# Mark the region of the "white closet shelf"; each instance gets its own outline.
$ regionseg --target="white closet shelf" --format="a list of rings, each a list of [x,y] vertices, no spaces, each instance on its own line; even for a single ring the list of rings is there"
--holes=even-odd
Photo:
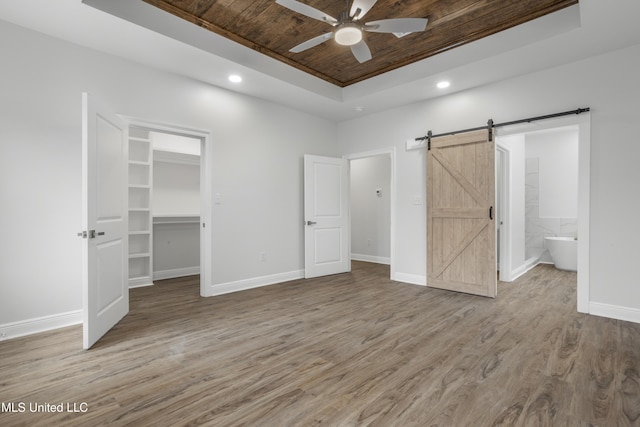
[[[151,185],[144,185],[134,184],[130,184],[129,187],[130,188],[148,189],[152,188],[149,186]]]
[[[153,225],[175,224],[196,223],[200,222],[200,214],[153,214]]]
[[[133,165],[150,166],[151,164],[150,162],[146,161],[129,160],[128,164]]]
[[[150,256],[151,254],[148,252],[144,253],[133,253],[129,254],[129,258],[131,259],[136,258],[145,258]]]
[[[146,235],[150,234],[150,231],[148,230],[131,230],[127,233],[130,235]]]

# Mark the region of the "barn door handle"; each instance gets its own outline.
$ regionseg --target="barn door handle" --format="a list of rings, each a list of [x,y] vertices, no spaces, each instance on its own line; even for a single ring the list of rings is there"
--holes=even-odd
[[[492,205],[489,209],[489,216],[490,220],[493,220],[493,207]]]

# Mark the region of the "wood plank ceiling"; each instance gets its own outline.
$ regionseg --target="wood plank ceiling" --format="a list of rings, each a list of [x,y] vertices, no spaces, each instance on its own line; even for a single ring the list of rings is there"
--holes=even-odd
[[[150,4],[257,51],[339,86],[344,87],[504,30],[578,3],[577,0],[378,0],[362,21],[366,22],[392,18],[429,18],[426,31],[397,38],[392,34],[366,32],[365,38],[373,57],[370,61],[359,63],[354,57],[348,47],[339,45],[332,40],[300,53],[290,53],[289,49],[309,39],[332,30],[328,24],[291,11],[271,0],[143,0]],[[346,8],[346,1],[312,0],[299,1],[337,18]]]

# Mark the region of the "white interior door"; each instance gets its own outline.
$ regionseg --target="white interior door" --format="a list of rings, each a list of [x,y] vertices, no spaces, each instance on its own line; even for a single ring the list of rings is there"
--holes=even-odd
[[[128,131],[125,122],[89,94],[83,93],[83,230],[84,235],[83,248],[83,348],[88,349],[121,319],[127,314],[129,309],[128,276],[127,204],[128,158]]]
[[[304,155],[304,195],[305,235],[305,277],[310,278],[346,272],[351,270],[350,256],[349,201],[348,161],[344,159]]]

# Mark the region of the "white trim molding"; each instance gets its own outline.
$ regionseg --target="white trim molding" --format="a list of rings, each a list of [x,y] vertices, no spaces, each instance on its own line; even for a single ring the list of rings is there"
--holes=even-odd
[[[285,282],[304,278],[304,270],[296,270],[294,271],[259,277],[212,285],[209,288],[208,296],[213,296],[252,289]]]
[[[200,275],[200,269],[199,265],[194,267],[188,267],[168,270],[154,271],[153,274],[153,280],[161,280],[194,275]]]
[[[355,261],[358,261],[374,263],[388,265],[390,265],[390,258],[388,257],[382,257],[362,254],[358,254],[352,253],[351,255],[351,259]]]
[[[611,305],[602,303],[590,302],[589,305],[589,314],[625,321],[640,323],[640,310],[633,308],[624,307]]]
[[[396,272],[392,280],[399,282],[423,286],[426,286],[427,283],[426,276],[420,275],[416,275]]]
[[[73,311],[14,322],[0,325],[0,341],[48,331],[74,325],[82,324],[83,318],[83,309]]]

